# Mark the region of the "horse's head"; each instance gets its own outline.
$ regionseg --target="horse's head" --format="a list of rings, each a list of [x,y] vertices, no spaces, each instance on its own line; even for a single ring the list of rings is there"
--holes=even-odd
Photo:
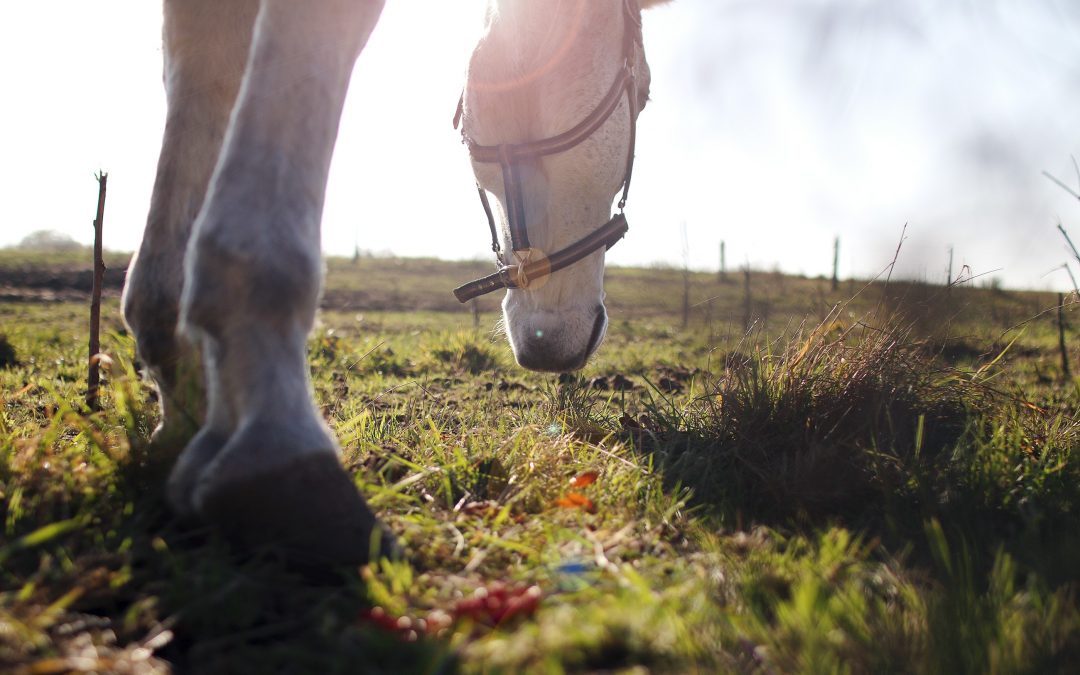
[[[479,188],[496,196],[495,227],[503,264],[512,268],[501,275],[509,287],[503,305],[506,332],[519,365],[538,371],[569,371],[581,368],[603,339],[607,325],[603,283],[605,249],[623,233],[620,217],[612,218],[613,200],[629,186],[636,118],[648,97],[649,73],[641,43],[640,6],[657,3],[634,0],[494,0],[489,11],[487,29],[471,59],[463,104],[465,134]]]

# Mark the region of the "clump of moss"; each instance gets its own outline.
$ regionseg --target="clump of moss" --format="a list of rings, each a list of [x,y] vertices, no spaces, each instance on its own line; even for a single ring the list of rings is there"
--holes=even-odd
[[[8,339],[6,335],[0,334],[0,368],[10,368],[18,363],[15,349]]]

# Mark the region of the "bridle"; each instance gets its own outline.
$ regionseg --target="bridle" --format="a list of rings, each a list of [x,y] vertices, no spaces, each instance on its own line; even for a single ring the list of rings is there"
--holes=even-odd
[[[497,263],[497,272],[456,288],[453,293],[461,303],[501,289],[527,289],[531,283],[577,262],[603,247],[609,249],[627,233],[628,226],[624,212],[632,177],[636,137],[636,122],[639,106],[635,68],[636,50],[643,47],[640,14],[635,0],[624,0],[625,27],[623,38],[622,65],[613,84],[596,108],[582,121],[570,129],[553,137],[521,143],[484,146],[477,143],[461,128],[463,140],[474,162],[499,163],[502,173],[510,237],[515,265],[504,259],[492,210],[486,191],[477,183],[477,190],[487,218]],[[608,120],[620,103],[625,91],[630,107],[630,140],[621,196],[618,203],[619,213],[598,229],[552,254],[531,259],[539,250],[532,247],[529,240],[520,172],[520,162],[568,151],[584,142]],[[464,111],[464,94],[459,102],[454,121],[455,130],[459,127]]]

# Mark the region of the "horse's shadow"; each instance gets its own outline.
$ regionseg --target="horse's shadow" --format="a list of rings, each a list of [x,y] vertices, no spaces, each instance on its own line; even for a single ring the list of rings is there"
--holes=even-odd
[[[1080,486],[1060,480],[1040,495],[1038,468],[1031,468],[1029,499],[1015,500],[1017,486],[991,473],[999,463],[1039,464],[1019,446],[991,448],[989,443],[1002,419],[1012,419],[1012,424],[1039,424],[1036,419],[1020,422],[1033,411],[960,384],[915,345],[899,346],[885,334],[862,354],[851,350],[803,355],[822,364],[814,373],[788,361],[733,354],[719,373],[691,373],[664,384],[672,373],[643,377],[648,387],[637,406],[618,408],[619,397],[589,391],[597,384],[578,377],[563,378],[555,398],[566,403],[592,398],[590,423],[604,427],[660,475],[666,493],[682,497],[712,532],[738,534],[762,525],[788,536],[815,537],[831,527],[845,528],[873,545],[884,559],[900,558],[932,573],[940,572],[927,531],[928,524],[942,522],[953,544],[972,550],[976,576],[988,574],[1000,550],[1053,584],[1074,582],[1080,559],[1080,539],[1071,520],[1069,505],[1080,499]],[[1064,437],[1045,441],[1047,448],[1070,441]]]
[[[131,558],[135,586],[144,594],[136,602],[152,606],[155,624],[147,627],[150,634],[170,636],[154,653],[181,673],[310,673],[413,672],[444,673],[457,671],[456,658],[447,645],[435,637],[395,630],[371,618],[372,601],[360,569],[301,565],[273,549],[253,550],[234,545],[206,525],[172,515],[161,491],[176,454],[144,445],[117,466],[116,487],[133,505]]]

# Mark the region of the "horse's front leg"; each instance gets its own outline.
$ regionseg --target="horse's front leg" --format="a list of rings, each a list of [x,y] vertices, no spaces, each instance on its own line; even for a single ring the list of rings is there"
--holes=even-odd
[[[306,355],[306,339],[313,324],[321,283],[320,222],[329,165],[352,66],[378,18],[383,0],[263,0],[256,23],[249,63],[216,169],[189,247],[181,309],[181,328],[199,344],[206,363],[207,422],[178,462],[170,486],[171,496],[217,525],[253,543],[272,543],[286,546],[292,554],[322,561],[363,562],[385,534],[339,463],[337,444],[314,403]]]

